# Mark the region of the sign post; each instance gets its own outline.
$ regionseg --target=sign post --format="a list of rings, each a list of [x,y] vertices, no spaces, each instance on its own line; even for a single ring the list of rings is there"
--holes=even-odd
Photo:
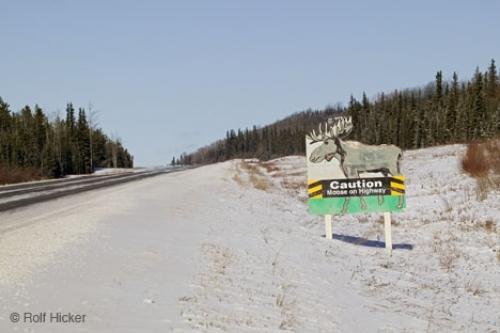
[[[333,239],[332,238],[332,215],[330,214],[326,214],[325,217],[325,238],[329,240]]]
[[[392,251],[391,222],[391,212],[402,211],[406,206],[405,193],[405,178],[400,171],[400,163],[402,159],[402,150],[394,145],[368,145],[354,141],[343,141],[353,130],[352,117],[336,117],[328,121],[306,135],[306,148],[308,183],[308,202],[309,212],[318,215],[324,215],[325,223],[325,239],[332,239],[332,214],[342,214],[378,212],[384,212],[385,244],[390,255]]]
[[[384,212],[384,221],[385,241],[385,246],[387,251],[390,257],[392,254],[392,241],[391,222],[391,213],[389,212]]]

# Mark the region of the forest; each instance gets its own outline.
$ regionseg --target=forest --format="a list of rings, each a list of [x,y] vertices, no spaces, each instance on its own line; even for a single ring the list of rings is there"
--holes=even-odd
[[[11,111],[9,106],[0,96],[0,183],[8,183],[47,178],[56,178],[72,174],[90,174],[98,167],[133,167],[133,157],[122,145],[119,139],[112,139],[93,123],[89,121],[85,108],[79,108],[77,112],[71,103],[67,104],[64,118],[57,116],[51,121],[39,105],[33,107],[25,106],[18,112]]]
[[[224,138],[190,153],[184,153],[180,156],[172,159],[172,164],[203,164],[219,162],[235,158],[257,158],[265,160],[291,155],[305,155],[305,135],[319,124],[336,115],[352,115],[354,128],[348,139],[360,141],[367,144],[394,144],[404,149],[413,149],[446,144],[480,141],[500,134],[500,90],[499,75],[493,58],[485,72],[477,68],[472,78],[467,80],[460,80],[456,72],[452,73],[450,80],[445,80],[441,70],[436,73],[434,80],[423,86],[378,94],[372,98],[368,98],[364,92],[359,100],[352,95],[347,106],[338,105],[320,110],[306,110],[295,114],[269,125],[228,131]]]

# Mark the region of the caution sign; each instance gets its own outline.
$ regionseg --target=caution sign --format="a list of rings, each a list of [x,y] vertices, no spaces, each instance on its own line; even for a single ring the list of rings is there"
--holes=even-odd
[[[394,145],[368,145],[353,141],[344,141],[345,137],[351,132],[353,127],[351,118],[345,117],[338,117],[328,121],[309,133],[306,137],[306,148],[308,183],[308,206],[311,213],[320,215],[371,212],[391,212],[403,210],[406,204],[405,179],[401,172],[402,150]]]
[[[397,176],[395,177],[388,177],[345,179],[338,179],[314,181],[310,181],[308,188],[308,192],[309,198],[319,199],[322,198],[328,198],[367,196],[404,195],[405,191],[404,178],[403,176]]]

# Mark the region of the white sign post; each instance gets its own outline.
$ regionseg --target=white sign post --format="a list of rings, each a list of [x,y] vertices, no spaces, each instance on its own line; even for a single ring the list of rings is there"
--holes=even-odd
[[[384,212],[384,219],[385,239],[385,246],[387,251],[390,256],[392,255],[392,241],[391,222],[391,213],[389,212]]]
[[[329,240],[333,239],[332,238],[332,216],[331,214],[327,214],[326,216],[325,214],[325,238]]]

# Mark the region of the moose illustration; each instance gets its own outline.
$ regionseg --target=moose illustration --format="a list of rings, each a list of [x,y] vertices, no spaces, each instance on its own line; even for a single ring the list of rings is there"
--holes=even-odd
[[[329,162],[333,159],[338,160],[342,171],[346,178],[360,178],[362,173],[381,173],[386,177],[401,174],[400,169],[400,162],[402,158],[402,151],[398,146],[385,144],[379,145],[368,145],[353,141],[343,141],[351,132],[353,128],[351,117],[340,116],[329,120],[323,127],[320,123],[318,134],[314,130],[306,136],[308,137],[310,144],[323,143],[312,151],[309,157],[309,161],[313,163],[319,163],[324,161]],[[347,211],[349,201],[349,197],[345,197],[342,213]],[[362,196],[360,196],[361,209],[366,209],[366,203]],[[402,197],[400,196],[398,207],[402,206]],[[383,201],[383,197],[379,196],[379,206]]]

